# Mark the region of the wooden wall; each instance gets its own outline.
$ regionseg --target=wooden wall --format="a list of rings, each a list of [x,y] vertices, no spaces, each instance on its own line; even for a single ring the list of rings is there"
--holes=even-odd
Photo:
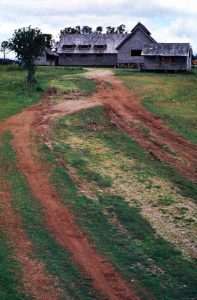
[[[105,54],[101,55],[91,54],[83,55],[85,54],[72,54],[68,55],[63,54],[59,54],[59,65],[72,66],[117,66],[117,54]]]
[[[144,60],[142,56],[131,56],[131,50],[142,50],[144,43],[149,43],[153,41],[142,31],[143,30],[137,29],[135,33],[128,39],[118,51],[118,63],[121,64],[134,63],[139,64],[143,63]]]

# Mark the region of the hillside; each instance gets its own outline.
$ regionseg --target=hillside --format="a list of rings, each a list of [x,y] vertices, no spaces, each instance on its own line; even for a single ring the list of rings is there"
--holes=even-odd
[[[196,230],[195,226],[196,192],[196,135],[195,121],[197,71],[186,74],[163,74],[141,73],[129,70],[117,70],[97,69],[40,67],[37,74],[38,81],[33,94],[29,96],[24,80],[24,73],[12,67],[1,67],[0,72],[0,131],[1,135],[0,146],[0,235],[1,259],[0,278],[1,284],[0,299],[196,299]]]

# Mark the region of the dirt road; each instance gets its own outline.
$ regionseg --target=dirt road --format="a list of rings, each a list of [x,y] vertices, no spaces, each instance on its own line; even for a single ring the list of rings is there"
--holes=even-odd
[[[48,229],[53,235],[56,240],[66,249],[70,252],[72,260],[79,266],[83,273],[92,279],[93,287],[100,295],[101,299],[112,299],[110,300],[131,299],[135,300],[140,299],[135,293],[131,286],[126,283],[110,264],[105,257],[99,255],[94,245],[90,242],[88,237],[80,230],[75,223],[75,219],[73,215],[63,204],[59,196],[55,190],[51,185],[48,175],[44,171],[45,167],[40,161],[36,160],[32,152],[36,145],[31,137],[38,134],[44,138],[48,126],[54,117],[58,115],[66,114],[100,104],[92,100],[81,100],[76,102],[66,101],[66,102],[55,106],[51,106],[48,100],[51,95],[50,91],[42,101],[42,103],[30,108],[0,124],[0,131],[1,135],[5,131],[11,131],[14,137],[13,142],[14,149],[16,153],[18,163],[18,167],[22,173],[26,176],[34,196],[41,204],[47,216],[45,224]],[[35,290],[34,282],[32,281],[31,291]],[[13,229],[14,235],[18,233]],[[36,300],[40,298],[35,295]]]
[[[110,70],[97,70],[90,70],[87,76],[93,79],[97,82],[98,89],[98,93],[94,95],[94,100],[101,102],[106,106],[109,116],[119,128],[127,133],[136,140],[137,140],[142,147],[152,154],[154,158],[167,163],[172,166],[185,177],[197,183],[197,147],[174,132],[166,125],[164,123],[163,119],[150,113],[142,106],[140,98],[136,96],[127,88],[123,84]],[[148,134],[142,132],[138,127],[142,126],[148,129]],[[166,145],[172,152],[176,153],[176,156],[166,151]]]
[[[88,72],[88,76],[92,78],[96,81],[98,88],[98,92],[89,99],[82,99],[78,101],[66,100],[59,104],[55,105],[50,104],[49,100],[53,95],[54,91],[48,92],[41,103],[14,116],[5,121],[0,123],[0,134],[9,130],[14,134],[13,145],[16,152],[19,169],[27,178],[33,194],[41,204],[47,215],[46,226],[61,245],[71,253],[71,257],[84,273],[92,279],[93,287],[100,294],[101,298],[105,297],[108,299],[118,300],[123,299],[139,299],[131,286],[127,284],[104,257],[100,256],[97,250],[91,243],[88,237],[80,230],[75,223],[75,218],[71,212],[63,205],[59,196],[55,190],[51,185],[48,175],[44,172],[45,166],[40,161],[36,160],[32,152],[32,148],[37,148],[32,136],[37,135],[45,139],[46,133],[52,120],[58,116],[75,112],[101,103],[105,105],[109,116],[117,126],[126,132],[157,159],[165,162],[176,168],[182,175],[196,182],[196,174],[195,165],[197,160],[196,153],[196,147],[173,132],[163,123],[163,120],[146,111],[142,106],[139,98],[135,97],[122,83],[119,79],[114,76],[111,71],[101,70],[97,70]],[[163,145],[167,145],[172,150],[177,153],[177,158],[164,150]],[[150,130],[149,136],[139,130],[139,124],[143,125]],[[19,234],[18,231],[12,228],[15,235]],[[36,288],[32,285],[31,289],[32,291]],[[36,300],[40,297],[35,295]],[[10,211],[10,207],[6,208]]]

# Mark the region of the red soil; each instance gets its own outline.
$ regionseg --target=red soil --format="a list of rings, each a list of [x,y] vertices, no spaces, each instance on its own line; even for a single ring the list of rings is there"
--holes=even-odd
[[[163,119],[147,111],[141,104],[141,99],[133,94],[130,90],[123,85],[121,81],[109,72],[104,71],[104,75],[102,72],[96,71],[91,75],[97,83],[98,89],[98,93],[94,95],[94,100],[102,102],[106,107],[109,116],[116,125],[136,140],[145,149],[152,154],[154,158],[167,163],[172,166],[181,174],[185,177],[197,183],[197,147],[174,132],[166,125],[164,123]],[[149,130],[149,134],[144,133],[138,128],[141,124]],[[175,152],[176,156],[164,150],[166,145],[169,147],[171,151]],[[106,82],[110,83],[111,87],[105,84]]]
[[[81,269],[84,273],[92,279],[94,289],[98,291],[102,297],[115,300],[124,299],[140,299],[133,290],[117,273],[106,259],[106,258],[99,255],[94,245],[91,244],[87,236],[79,229],[75,223],[74,217],[70,211],[63,205],[59,196],[49,182],[49,175],[44,171],[46,166],[36,159],[32,153],[32,149],[36,147],[32,137],[37,134],[44,137],[49,123],[57,114],[68,113],[95,105],[94,100],[87,105],[87,100],[80,106],[76,105],[79,101],[73,103],[70,107],[63,110],[61,105],[60,111],[56,108],[50,106],[48,102],[48,95],[42,103],[30,109],[25,110],[21,113],[8,119],[8,120],[1,124],[2,130],[9,130],[14,134],[13,145],[17,156],[18,166],[21,171],[27,178],[34,196],[39,200],[47,215],[46,225],[55,238],[64,248],[69,250],[73,260]]]
[[[9,235],[11,242],[15,245],[14,252],[15,256],[17,260],[21,265],[23,270],[21,275],[27,294],[33,295],[34,299],[41,300],[55,300],[60,298],[61,292],[60,290],[54,287],[54,282],[58,282],[56,278],[52,276],[46,275],[46,271],[44,265],[40,262],[33,259],[34,248],[31,242],[26,235],[21,221],[17,212],[13,208],[11,204],[11,198],[9,193],[7,184],[2,177],[2,171],[0,177],[1,185],[1,190],[0,194],[1,198],[0,207],[2,213],[0,220],[0,227]]]
[[[55,106],[50,106],[48,100],[52,93],[48,93],[42,103],[24,111],[16,116],[11,117],[6,121],[0,124],[2,130],[11,130],[14,136],[13,144],[18,160],[18,166],[21,171],[27,178],[30,186],[34,195],[40,202],[45,211],[47,216],[46,225],[59,243],[66,249],[70,251],[72,259],[81,269],[84,273],[92,279],[94,289],[98,291],[102,297],[106,297],[109,299],[140,299],[133,290],[116,272],[105,257],[99,255],[94,245],[92,245],[88,238],[76,225],[74,216],[62,203],[60,197],[50,183],[49,176],[45,170],[45,165],[36,159],[32,153],[32,148],[36,149],[36,145],[32,138],[33,135],[39,135],[44,139],[50,123],[56,116],[71,113],[97,104],[102,103],[106,106],[109,116],[117,126],[137,140],[141,146],[153,155],[157,159],[165,162],[176,168],[182,175],[194,181],[196,180],[196,174],[195,165],[197,160],[196,147],[173,132],[164,124],[162,119],[155,116],[144,109],[140,103],[140,99],[134,96],[127,88],[123,86],[122,82],[113,76],[107,71],[98,70],[89,75],[96,80],[99,91],[92,97],[88,100],[72,101],[67,101]],[[137,125],[142,124],[150,130],[150,134],[147,135],[140,131]],[[171,150],[177,153],[177,158],[163,149],[163,144],[169,146]],[[16,231],[17,226],[14,226],[8,231],[13,232],[13,236],[22,235]],[[109,82],[111,86],[107,85],[103,80]],[[15,219],[13,212],[11,218]],[[5,226],[9,229],[9,223]],[[15,240],[15,244],[17,248],[17,241]],[[36,288],[31,286],[30,289]]]

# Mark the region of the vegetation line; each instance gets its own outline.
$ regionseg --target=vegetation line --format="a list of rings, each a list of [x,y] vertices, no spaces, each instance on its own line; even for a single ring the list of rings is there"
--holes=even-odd
[[[146,171],[151,168],[151,172],[160,173],[163,166],[159,168],[159,163],[149,162],[149,158],[138,145],[125,135],[117,131],[109,121],[104,117],[102,109],[98,107],[81,113],[58,120],[54,128],[54,132],[51,137],[53,140],[54,149],[52,152],[47,146],[41,146],[42,150],[45,154],[45,162],[50,163],[53,171],[52,182],[63,197],[65,204],[69,206],[76,216],[76,219],[79,225],[91,238],[100,252],[107,256],[108,258],[126,280],[136,282],[136,287],[144,299],[150,299],[150,295],[154,295],[158,299],[186,299],[195,295],[195,275],[196,273],[194,261],[189,261],[183,258],[180,252],[162,238],[158,238],[148,222],[142,217],[139,209],[129,207],[123,198],[115,196],[104,190],[109,188],[113,181],[108,178],[104,177],[99,173],[93,173],[89,168],[89,159],[93,160],[95,164],[99,161],[99,153],[96,160],[87,147],[81,148],[80,144],[74,149],[69,146],[69,139],[73,138],[76,142],[85,137],[86,141],[89,140],[93,146],[95,139],[102,141],[102,144],[110,146],[115,152],[123,151],[125,156],[132,155],[147,164]],[[86,197],[80,193],[69,176],[69,171],[58,162],[58,157],[70,164],[74,167],[79,175],[94,183],[98,187],[97,194],[99,201],[94,201]],[[119,223],[125,228],[125,231],[120,230]],[[170,176],[170,174],[163,172],[161,176]],[[111,222],[116,215],[117,222]],[[103,193],[98,191],[102,189]]]
[[[96,299],[97,297],[91,289],[91,282],[89,278],[84,277],[71,261],[69,253],[64,250],[54,239],[50,233],[46,229],[44,225],[45,216],[37,200],[33,196],[30,190],[27,182],[24,176],[21,175],[17,169],[16,164],[16,159],[15,154],[10,143],[11,138],[10,134],[5,134],[1,143],[1,162],[8,181],[10,182],[12,195],[14,200],[13,204],[18,210],[23,221],[24,226],[31,241],[32,241],[35,248],[35,258],[44,263],[49,274],[57,277],[60,284],[59,288],[64,289],[62,299]]]

